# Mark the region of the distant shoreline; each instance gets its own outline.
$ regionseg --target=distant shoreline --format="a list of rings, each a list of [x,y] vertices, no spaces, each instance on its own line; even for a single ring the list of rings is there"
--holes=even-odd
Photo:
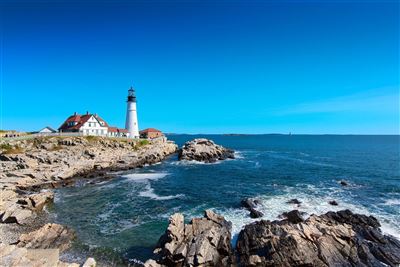
[[[186,135],[193,136],[203,135],[206,136],[217,136],[215,135],[222,136],[393,136],[400,137],[400,134],[298,134],[270,133],[256,133],[252,134],[236,133],[165,133],[165,135],[172,136]]]

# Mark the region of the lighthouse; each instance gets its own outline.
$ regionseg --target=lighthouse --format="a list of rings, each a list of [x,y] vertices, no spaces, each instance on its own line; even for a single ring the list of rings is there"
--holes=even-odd
[[[139,138],[138,121],[137,117],[136,100],[135,91],[132,86],[131,87],[128,91],[127,105],[126,118],[126,122],[125,126],[126,130],[128,130],[130,138]]]

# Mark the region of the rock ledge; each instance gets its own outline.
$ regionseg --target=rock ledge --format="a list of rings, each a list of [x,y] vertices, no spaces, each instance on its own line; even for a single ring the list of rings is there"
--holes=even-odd
[[[288,220],[270,222],[263,220],[247,225],[240,233],[236,248],[240,259],[240,264],[244,266],[368,266],[400,266],[400,241],[391,236],[383,235],[379,228],[380,224],[373,216],[354,214],[348,210],[337,212],[329,212],[320,216],[312,215],[306,220],[293,223]]]
[[[179,160],[187,160],[191,161],[193,160],[202,162],[211,163],[218,161],[216,160],[234,159],[234,150],[228,149],[216,144],[211,140],[202,138],[200,139],[195,139],[191,141],[186,142],[183,146],[179,151]]]
[[[155,250],[155,258],[147,261],[145,264],[146,267],[167,266],[229,266],[234,265],[235,260],[231,244],[231,223],[226,221],[222,216],[216,214],[210,210],[206,210],[203,218],[193,218],[189,224],[184,224],[184,216],[179,213],[173,214],[170,218],[168,227],[164,235],[161,237]]]

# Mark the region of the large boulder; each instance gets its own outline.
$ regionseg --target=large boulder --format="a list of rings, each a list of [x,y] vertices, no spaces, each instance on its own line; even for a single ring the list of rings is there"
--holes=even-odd
[[[320,216],[312,215],[305,221],[296,220],[294,224],[290,220],[276,221],[269,221],[261,220],[245,226],[239,235],[237,246],[237,252],[240,258],[240,264],[244,266],[400,266],[400,242],[392,236],[382,234],[379,223],[374,217],[370,216],[355,214],[348,210],[336,212],[329,212]]]
[[[80,265],[76,263],[69,263],[63,262],[59,260],[59,254],[60,254],[58,249],[30,249],[17,247],[16,245],[9,245],[0,243],[0,249],[1,253],[0,262],[0,266],[15,267],[75,267],[79,267]]]
[[[218,215],[211,211],[206,210],[203,218],[193,218],[190,223],[185,224],[183,215],[178,213],[171,216],[168,227],[165,233],[160,239],[154,252],[155,256],[154,259],[148,260],[144,265],[148,267],[153,266],[230,266],[235,265],[235,259],[231,244],[231,223],[225,220],[222,216]]]
[[[205,139],[195,139],[191,141],[185,143],[179,151],[179,160],[199,161],[208,163],[212,163],[218,160],[233,159],[235,158],[233,150],[225,148],[219,145],[215,144],[212,140]]]
[[[33,249],[58,249],[61,251],[63,251],[70,247],[72,241],[75,236],[75,232],[73,230],[61,225],[57,224],[48,223],[39,229],[35,231],[26,234],[22,234],[19,239],[17,243],[17,247],[23,247]]]
[[[17,223],[22,225],[24,224],[28,224],[36,215],[30,208],[20,204],[21,203],[11,201],[7,201],[6,203],[2,205],[2,208],[0,216],[0,222],[3,223]]]
[[[47,192],[36,193],[28,195],[24,195],[20,197],[16,194],[9,198],[3,199],[3,200],[0,206],[0,222],[4,223],[8,223],[29,224],[36,216],[36,212],[41,211],[45,205],[53,201],[54,197],[54,193],[49,191],[45,191]],[[4,190],[1,192],[10,192],[5,190]]]

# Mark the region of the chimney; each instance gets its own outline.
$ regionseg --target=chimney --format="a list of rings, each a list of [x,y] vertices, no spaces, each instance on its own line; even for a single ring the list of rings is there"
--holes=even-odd
[[[89,115],[89,111],[88,112],[87,110],[86,115]]]
[[[74,116],[78,115],[77,114],[77,112],[74,112]]]

